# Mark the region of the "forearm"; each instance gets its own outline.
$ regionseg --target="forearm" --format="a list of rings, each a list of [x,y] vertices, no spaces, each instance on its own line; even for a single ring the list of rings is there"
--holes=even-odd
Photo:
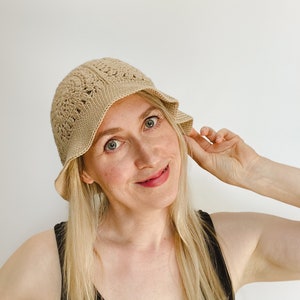
[[[195,130],[192,131],[189,137],[186,137],[190,156],[203,168],[221,180],[227,183],[251,190],[257,193],[280,201],[295,206],[300,207],[300,169],[275,162],[259,155],[238,136],[226,129],[222,129],[217,132],[208,127],[203,127],[199,133]]]
[[[300,169],[275,162],[261,156],[259,163],[253,168],[249,174],[248,178],[244,181],[243,187],[265,196],[269,197],[294,206],[300,207]]]

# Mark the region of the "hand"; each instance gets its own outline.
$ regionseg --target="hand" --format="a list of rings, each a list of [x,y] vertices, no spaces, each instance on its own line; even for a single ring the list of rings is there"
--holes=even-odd
[[[203,127],[199,134],[194,128],[188,137],[186,136],[187,145],[189,150],[189,154],[197,164],[224,182],[242,187],[247,187],[247,178],[250,178],[254,166],[261,157],[237,135],[226,129],[223,129],[217,132],[208,127]]]

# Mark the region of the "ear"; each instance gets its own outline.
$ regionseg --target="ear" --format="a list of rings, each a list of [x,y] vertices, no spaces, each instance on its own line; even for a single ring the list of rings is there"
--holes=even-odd
[[[81,179],[84,183],[89,184],[95,183],[94,182],[94,180],[84,169],[81,175]]]

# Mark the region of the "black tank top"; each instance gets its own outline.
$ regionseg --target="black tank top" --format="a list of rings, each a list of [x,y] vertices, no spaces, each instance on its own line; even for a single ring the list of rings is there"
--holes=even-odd
[[[207,242],[210,254],[211,259],[216,271],[219,276],[221,283],[225,291],[228,300],[234,300],[234,295],[231,281],[220,247],[218,242],[214,235],[215,231],[213,223],[209,214],[202,211],[198,211],[201,218],[206,224],[209,229],[205,229],[208,236]],[[63,266],[64,254],[65,227],[66,223],[67,222],[63,222],[55,225],[54,229],[56,237],[57,244],[60,262],[61,267]],[[61,300],[66,300],[65,290],[62,286]],[[104,300],[104,299],[97,290],[97,300]],[[62,274],[63,277],[63,271]]]

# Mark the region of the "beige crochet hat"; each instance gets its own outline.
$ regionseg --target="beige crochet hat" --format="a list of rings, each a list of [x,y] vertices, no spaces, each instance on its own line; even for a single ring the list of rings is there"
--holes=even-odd
[[[66,184],[66,171],[71,161],[87,152],[91,145],[95,135],[108,109],[118,100],[142,90],[159,97],[165,106],[174,117],[185,133],[188,134],[192,127],[192,118],[178,110],[178,101],[171,97],[157,90],[150,79],[137,69],[130,65],[117,59],[109,58],[96,59],[85,63],[76,68],[67,75],[58,86],[53,100],[51,112],[51,124],[55,140],[63,167],[55,182],[55,186],[57,191],[64,199],[68,200],[68,194]]]

